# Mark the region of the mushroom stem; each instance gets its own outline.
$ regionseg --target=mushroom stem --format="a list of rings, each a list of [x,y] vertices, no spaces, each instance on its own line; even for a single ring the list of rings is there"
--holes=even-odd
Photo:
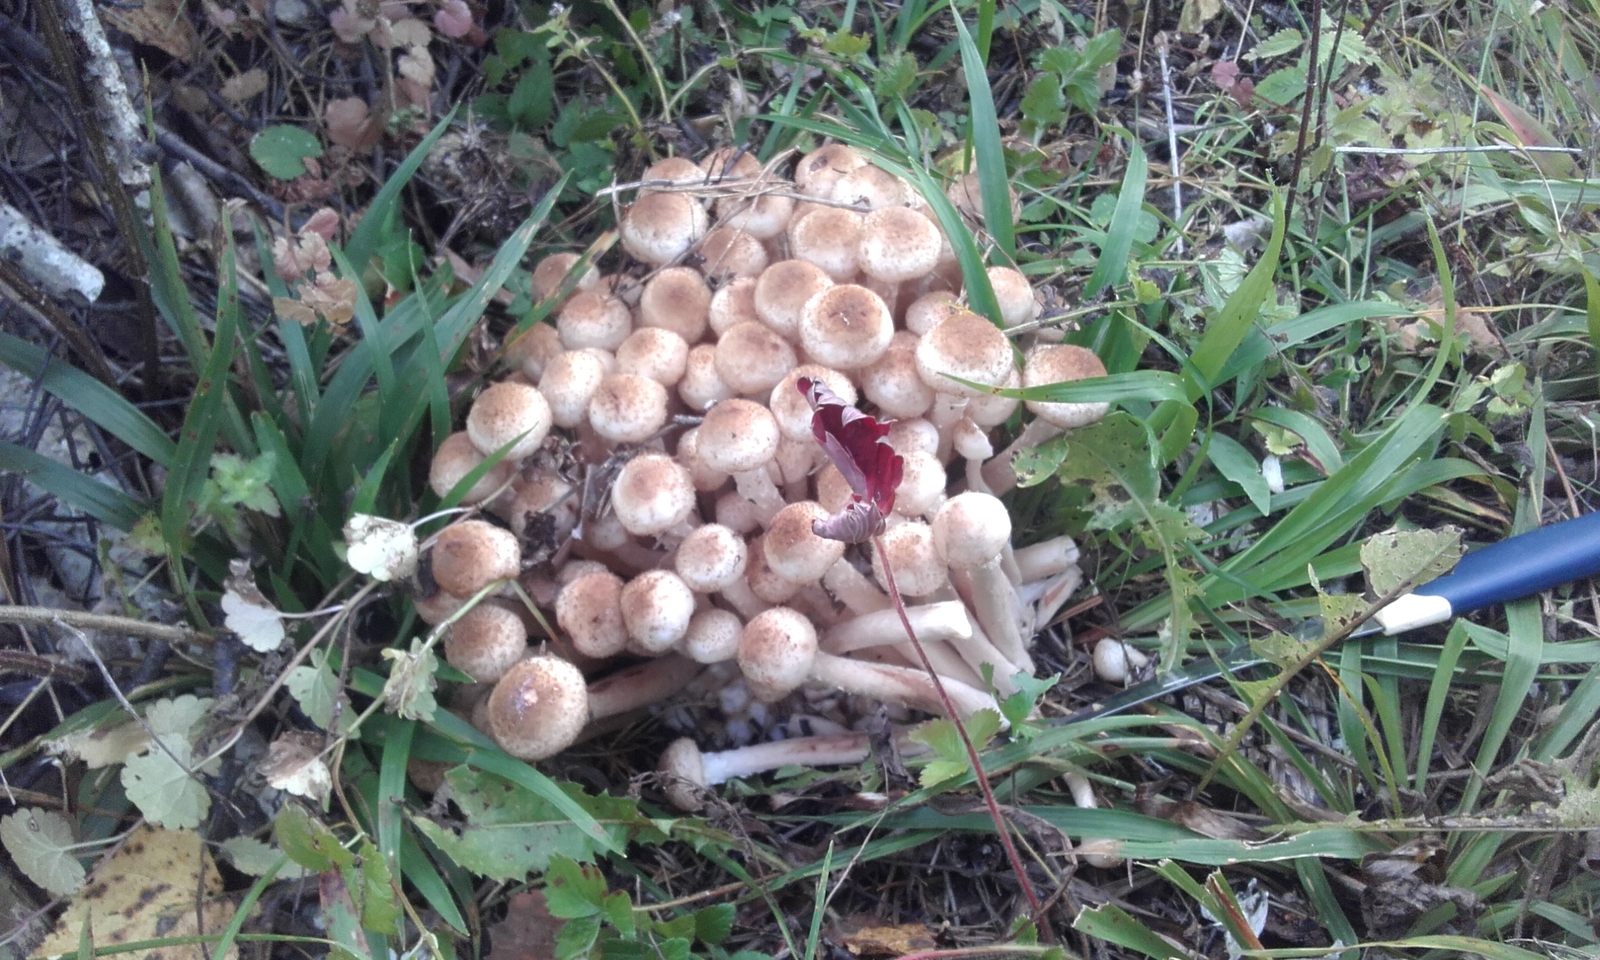
[[[1013,678],[1020,672],[1032,672],[1032,664],[1025,668],[1004,655],[992,642],[979,625],[974,624],[972,637],[955,648],[972,669],[982,676],[982,667],[986,664],[992,668],[992,686],[1002,697],[1017,693],[1019,688]]]
[[[842,655],[865,647],[883,644],[894,645],[905,641],[904,627],[897,612],[890,607],[861,615],[833,627],[823,634],[821,644],[828,653]],[[907,607],[906,613],[918,638],[924,642],[941,641],[963,641],[972,638],[972,628],[965,609],[959,601],[944,601]]]
[[[681,690],[704,668],[700,663],[670,654],[616,672],[589,686],[588,695],[589,713],[595,721],[656,703]]]
[[[1069,772],[1063,775],[1076,807],[1083,809],[1097,809],[1097,804],[1091,784],[1085,776],[1076,772]],[[1091,866],[1104,869],[1113,869],[1124,863],[1124,857],[1110,853],[1091,853],[1080,849],[1079,853],[1083,860]],[[1108,842],[1081,836],[1080,844],[1085,847]]]
[[[848,693],[873,699],[900,703],[938,716],[944,712],[938,693],[927,673],[919,668],[873,664],[819,652],[814,658],[809,677],[813,681]],[[995,699],[969,683],[944,675],[942,685],[963,721],[983,709],[999,710]]]
[[[765,465],[750,470],[733,473],[736,488],[739,494],[753,505],[760,525],[764,528],[770,525],[774,516],[785,504],[782,494],[774,483]]]
[[[1033,664],[1018,622],[1019,601],[1016,589],[1005,575],[997,558],[966,571],[970,582],[969,601],[978,624],[998,652],[1018,667],[1031,673]]]
[[[994,496],[1001,496],[1013,489],[1018,481],[1015,471],[1011,469],[1012,458],[1021,450],[1037,446],[1061,434],[1063,429],[1042,418],[1035,418],[1028,423],[1010,445],[984,465],[982,475]]]
[[[981,674],[958,652],[947,644],[923,643],[922,648],[929,662],[947,685],[952,681],[957,681],[977,689],[984,689]],[[903,640],[894,646],[916,670],[917,666],[921,662],[916,649],[908,640]]]
[[[698,810],[702,805],[696,787],[703,788],[793,765],[811,767],[859,764],[871,756],[871,739],[867,733],[842,733],[801,737],[761,743],[724,751],[705,753],[689,738],[676,739],[663,753],[658,769],[678,781],[667,786],[667,796],[675,806],[688,811]],[[904,756],[926,752],[926,747],[908,738],[904,729],[895,731],[895,743]]]
[[[1021,583],[1030,583],[1060,574],[1077,563],[1079,556],[1078,548],[1070,536],[1063,535],[1015,550],[1014,557]]]
[[[1033,625],[1035,633],[1047,626],[1060,609],[1082,584],[1082,572],[1074,565],[1049,580],[1035,607],[1033,617]]]
[[[822,581],[825,588],[850,610],[859,616],[890,609],[889,600],[875,584],[846,558],[840,558],[825,574]]]

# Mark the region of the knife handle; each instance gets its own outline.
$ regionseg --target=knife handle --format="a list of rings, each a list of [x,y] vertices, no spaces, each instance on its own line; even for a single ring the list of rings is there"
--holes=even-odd
[[[1515,536],[1463,556],[1451,573],[1424,584],[1409,595],[1397,599],[1375,616],[1386,634],[1393,634],[1446,620],[1469,611],[1535,594],[1552,587],[1600,573],[1600,511]]]

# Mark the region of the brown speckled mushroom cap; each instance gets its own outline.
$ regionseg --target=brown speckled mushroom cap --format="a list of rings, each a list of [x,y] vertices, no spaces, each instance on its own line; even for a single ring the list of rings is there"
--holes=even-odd
[[[799,501],[788,504],[778,511],[763,538],[764,555],[768,566],[782,578],[801,584],[818,580],[844,554],[845,544],[841,541],[818,537],[813,530],[814,522],[825,520],[830,514],[816,501]]]
[[[748,558],[748,548],[743,538],[730,528],[722,524],[707,523],[690,532],[680,543],[674,559],[674,566],[679,575],[693,590],[703,593],[714,593],[744,575]]]
[[[1039,346],[1030,351],[1025,360],[1022,376],[1022,385],[1030,388],[1103,376],[1107,373],[1104,363],[1091,351],[1078,345],[1060,344]],[[1058,427],[1069,429],[1096,422],[1104,417],[1109,408],[1108,403],[1073,403],[1030,401],[1026,405],[1035,415]]]
[[[486,456],[508,443],[517,442],[505,454],[505,461],[522,460],[540,447],[552,426],[550,407],[542,394],[533,386],[507,381],[491,384],[474,400],[466,420],[466,432],[477,449]]]
[[[755,394],[769,392],[798,362],[796,352],[790,343],[763,323],[746,321],[736,324],[721,335],[716,346],[715,367],[722,381],[738,394]]]
[[[515,536],[509,531],[480,520],[464,520],[445,528],[437,537],[431,552],[433,577],[441,588],[459,597],[470,596],[497,580],[516,577],[520,572],[520,550]]]
[[[803,307],[798,327],[800,343],[814,362],[840,370],[852,370],[867,366],[879,359],[887,349],[894,333],[892,316],[883,299],[867,287],[845,283],[830,287],[813,296]]]
[[[479,451],[466,431],[460,431],[447,437],[441,444],[430,465],[429,486],[437,496],[444,497],[471,471],[484,462],[486,456]],[[461,503],[467,505],[479,504],[512,478],[516,463],[507,456],[491,469],[461,497]]]
[[[940,248],[940,235],[933,223],[920,213],[902,206],[873,209],[863,220],[858,260],[861,271],[869,277],[889,283],[899,283],[925,276],[937,265]]]
[[[619,373],[608,376],[598,385],[588,404],[587,414],[590,425],[599,436],[612,443],[640,443],[651,437],[665,424],[668,413],[668,395],[665,387],[657,381],[634,374]]]
[[[694,344],[702,338],[706,330],[713,293],[699,272],[689,267],[664,268],[644,284],[638,308],[639,326],[664,328],[679,334],[687,343]]]
[[[752,470],[769,462],[777,450],[780,434],[774,417],[765,406],[741,398],[731,398],[717,403],[708,411],[700,427],[698,450],[700,458],[711,468],[729,473]]]
[[[915,355],[919,376],[937,392],[973,398],[984,392],[953,381],[952,376],[985,385],[996,386],[1003,384],[1014,365],[1011,345],[1001,330],[988,320],[976,314],[964,311],[949,316],[929,330],[918,343]]]
[[[588,721],[588,690],[582,674],[572,663],[549,656],[534,656],[516,663],[496,684],[489,697],[487,709],[490,729],[495,740],[509,754],[523,760],[534,761],[549,758],[572,744]]]
[[[665,265],[682,256],[705,235],[708,225],[708,216],[702,205],[692,197],[679,193],[658,192],[639,197],[626,211],[618,228],[624,248],[637,259],[655,266]]]
[[[555,604],[557,624],[568,637],[577,651],[585,656],[601,659],[621,653],[626,645],[627,635],[621,612],[620,600],[623,583],[620,578],[603,570],[580,575],[562,587]]]
[[[647,453],[633,457],[621,469],[612,489],[612,507],[625,530],[637,536],[651,536],[665,532],[685,520],[695,505],[695,492],[689,470],[673,458],[661,454]]]
[[[782,698],[805,682],[817,651],[818,637],[815,627],[806,616],[791,608],[779,606],[770,608],[755,615],[746,625],[741,635],[736,659],[750,689],[758,699],[771,702]]]
[[[484,600],[449,626],[443,642],[446,662],[479,682],[494,683],[512,666],[527,654],[527,628],[520,616],[507,604],[494,600]]]

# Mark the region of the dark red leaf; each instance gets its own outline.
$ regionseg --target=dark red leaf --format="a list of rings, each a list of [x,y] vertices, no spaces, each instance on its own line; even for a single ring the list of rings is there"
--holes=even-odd
[[[864,542],[880,530],[894,503],[895,491],[903,476],[903,459],[887,441],[889,425],[847,404],[818,379],[804,377],[797,380],[797,387],[813,408],[812,430],[815,438],[844,477],[855,497],[840,514],[814,525],[815,532],[820,536],[847,542]]]

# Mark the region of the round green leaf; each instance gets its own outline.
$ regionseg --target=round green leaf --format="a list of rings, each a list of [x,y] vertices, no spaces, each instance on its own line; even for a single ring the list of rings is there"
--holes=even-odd
[[[323,153],[323,147],[313,135],[301,128],[285,125],[275,125],[262,130],[252,138],[249,148],[251,156],[268,174],[283,180],[291,180],[308,172],[304,162],[308,158],[320,157]]]
[[[24,808],[0,820],[0,839],[16,864],[32,881],[56,896],[67,896],[77,892],[85,884],[86,874],[84,868],[71,854],[69,849],[74,842],[70,822],[60,814],[36,808]]]

